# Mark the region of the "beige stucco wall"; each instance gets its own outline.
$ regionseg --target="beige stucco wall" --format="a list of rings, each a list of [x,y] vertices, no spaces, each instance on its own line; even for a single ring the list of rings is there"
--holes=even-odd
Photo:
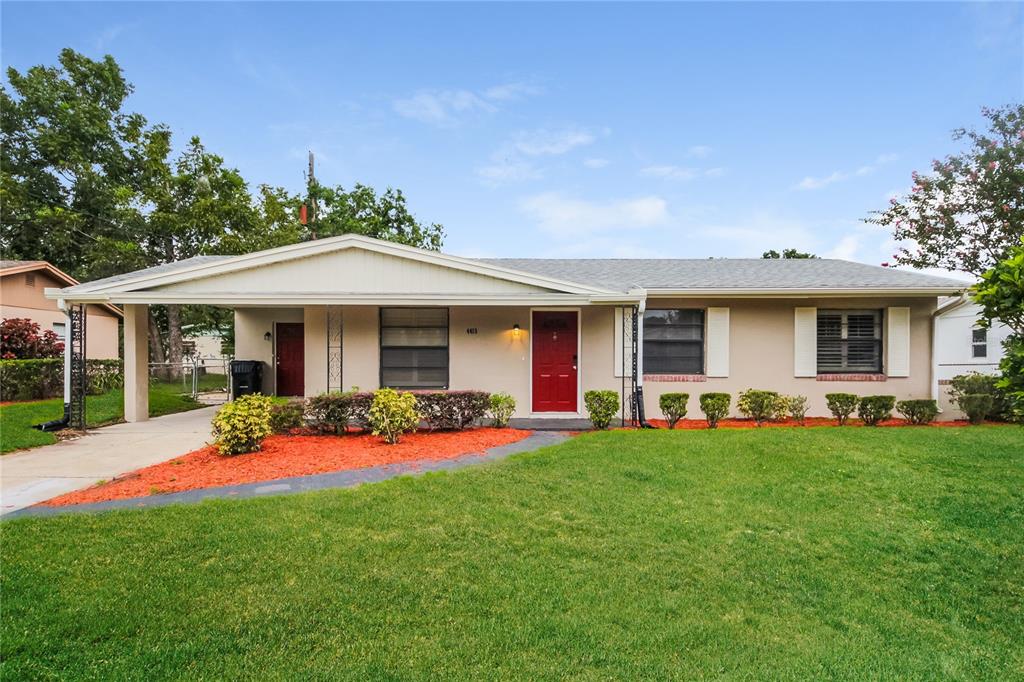
[[[54,323],[65,323],[65,315],[57,306],[57,301],[44,298],[44,289],[48,287],[63,287],[65,283],[57,280],[44,271],[34,271],[35,278],[34,286],[28,286],[24,272],[0,277],[0,319],[27,318],[39,324],[41,331],[54,329]],[[90,305],[87,310],[86,333],[86,356],[91,359],[117,359],[119,355],[119,329],[120,319],[106,309],[99,306]]]
[[[742,300],[648,300],[648,308],[725,306],[730,308],[730,376],[697,382],[645,381],[645,407],[648,418],[661,417],[657,398],[664,392],[686,392],[690,394],[689,415],[700,419],[698,396],[702,392],[723,391],[735,395],[747,388],[760,388],[808,396],[811,416],[827,416],[824,394],[838,391],[860,394],[893,394],[899,399],[930,397],[931,375],[930,336],[933,299],[890,299],[878,300],[838,299]],[[794,307],[861,308],[910,307],[910,376],[877,382],[820,380],[794,377]],[[450,307],[450,388],[509,392],[517,401],[517,417],[530,415],[530,309],[526,307],[468,307]],[[306,322],[306,395],[316,395],[327,388],[326,307],[310,306],[304,309],[249,308],[236,310],[236,357],[266,362],[264,386],[273,391],[273,345],[262,338],[274,322]],[[582,392],[594,389],[620,390],[622,386],[615,363],[614,307],[592,306],[580,309],[580,408],[582,413]],[[372,390],[379,386],[379,308],[375,306],[346,306],[342,309],[343,321],[342,387]],[[512,330],[516,323],[522,328],[517,337]]]
[[[274,355],[274,345],[276,337],[274,326],[278,322],[304,322],[304,317],[302,308],[237,308],[235,312],[235,358],[242,360],[258,360],[264,362],[263,375],[263,391],[271,395],[275,390]],[[264,336],[269,331],[273,337],[271,341],[265,340]]]
[[[726,306],[730,308],[730,348],[729,377],[709,378],[702,382],[644,381],[645,409],[648,417],[661,417],[657,399],[664,392],[689,392],[688,416],[700,418],[698,395],[705,392],[727,392],[733,394],[735,415],[735,397],[742,389],[755,388],[808,397],[811,416],[829,416],[824,395],[833,392],[846,392],[862,395],[880,394],[893,395],[898,399],[927,398],[931,397],[931,316],[937,300],[929,298],[892,298],[888,299],[711,300],[648,299],[647,308],[656,308]],[[794,307],[815,307],[825,309],[876,309],[905,305],[911,309],[910,330],[910,373],[908,377],[887,377],[885,381],[819,381],[816,377],[794,377]],[[884,321],[882,358],[886,357]]]

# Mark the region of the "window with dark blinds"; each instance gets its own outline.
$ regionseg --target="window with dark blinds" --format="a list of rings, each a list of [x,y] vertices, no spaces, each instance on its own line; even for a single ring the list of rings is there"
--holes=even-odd
[[[972,329],[972,358],[987,358],[987,329]]]
[[[882,371],[881,310],[819,310],[817,317],[817,368],[819,373],[877,373]]]
[[[449,312],[447,308],[381,308],[380,313],[380,385],[384,387],[407,389],[445,389],[449,385]]]
[[[645,373],[664,374],[702,374],[704,370],[704,341],[705,311],[698,309],[668,309],[664,310],[646,310],[644,314],[643,329],[643,364]]]

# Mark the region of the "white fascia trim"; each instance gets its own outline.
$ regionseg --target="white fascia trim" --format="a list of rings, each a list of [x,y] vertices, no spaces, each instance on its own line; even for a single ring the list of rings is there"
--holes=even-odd
[[[92,287],[86,283],[78,287],[78,292],[125,292],[140,288],[161,286],[203,277],[225,274],[270,264],[358,247],[372,251],[510,281],[573,293],[611,293],[610,290],[586,286],[483,263],[469,259],[435,252],[358,235],[342,235],[342,236],[295,244],[197,265],[167,273],[159,273]]]
[[[376,293],[277,293],[265,294],[243,293],[202,293],[139,291],[107,294],[85,293],[78,295],[63,295],[67,301],[76,301],[82,299],[129,303],[162,304],[197,304],[235,306],[373,305],[411,305],[494,306],[586,305],[588,301],[585,296],[558,293],[529,295],[517,294],[435,294],[401,293],[386,294]]]
[[[789,289],[732,289],[712,288],[704,289],[699,288],[683,289],[648,289],[648,296],[652,298],[686,297],[697,298],[820,298],[836,297],[923,296],[931,297],[959,295],[967,286],[961,289],[933,287],[923,287],[899,289],[831,288]]]

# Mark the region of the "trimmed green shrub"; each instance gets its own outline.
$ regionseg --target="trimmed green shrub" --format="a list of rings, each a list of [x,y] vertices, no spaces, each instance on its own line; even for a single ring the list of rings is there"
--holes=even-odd
[[[1004,390],[999,387],[1001,377],[974,372],[963,375],[959,375],[950,380],[949,394],[952,401],[966,414],[967,412],[961,404],[961,398],[966,395],[981,394],[987,394],[992,396],[992,404],[985,418],[996,420],[1006,418],[1010,412],[1010,402]]]
[[[460,391],[414,391],[417,411],[431,430],[462,430],[483,418],[490,404],[490,394],[482,391],[462,390]]]
[[[859,399],[857,395],[848,393],[830,393],[825,395],[828,408],[840,426],[845,425],[850,417],[858,407]]]
[[[495,393],[490,395],[489,402],[489,413],[493,421],[493,426],[500,428],[507,427],[511,418],[515,411],[516,403],[514,397],[506,393]]]
[[[584,393],[584,403],[594,428],[601,430],[608,428],[613,418],[620,408],[619,394],[613,390],[591,390]]]
[[[285,401],[278,401],[273,404],[271,410],[271,428],[274,433],[287,433],[294,429],[302,427],[305,406],[303,402],[287,400]]]
[[[63,376],[64,362],[63,358],[47,358],[43,359],[12,359],[0,360],[0,401],[37,400],[63,396]],[[86,373],[87,391],[90,395],[96,395],[123,387],[123,373],[121,360],[110,360],[88,359],[86,363]]]
[[[398,443],[402,434],[416,429],[420,420],[420,416],[416,408],[417,402],[416,398],[412,393],[406,392],[401,393],[389,388],[383,388],[374,392],[368,415],[369,424],[373,435],[381,436],[384,441],[389,444],[394,444]]]
[[[706,418],[709,428],[717,428],[719,420],[728,415],[731,399],[731,395],[727,393],[713,392],[700,394],[699,401],[700,407]]]
[[[57,358],[50,359],[0,360],[0,400],[7,401],[44,399],[63,395],[63,359]]]
[[[883,395],[877,395],[873,396],[866,396],[861,399],[858,408],[858,415],[866,426],[875,426],[880,422],[890,418],[895,404],[895,396]]]
[[[216,444],[221,455],[235,455],[259,450],[261,444],[264,438],[272,433],[271,424],[271,413],[273,402],[271,397],[256,393],[242,396],[232,402],[227,403],[218,411],[213,420],[213,432]]]
[[[976,394],[968,394],[960,396],[958,402],[959,407],[967,416],[971,424],[976,425],[982,424],[986,417],[991,413],[994,400],[992,394],[988,393],[980,393]]]
[[[785,414],[785,403],[780,400],[781,397],[778,392],[764,390],[748,389],[738,394],[737,407],[742,414],[753,419],[758,427],[766,421],[778,418],[780,411]]]
[[[896,403],[896,408],[899,413],[912,424],[919,425],[927,424],[933,421],[936,417],[938,413],[938,408],[937,401],[929,399],[917,399],[913,400],[903,400]]]
[[[689,398],[689,394],[685,393],[664,393],[659,398],[659,406],[668,424],[670,430],[687,414],[687,405]]]
[[[351,392],[342,392],[334,391],[309,398],[306,402],[305,410],[310,426],[321,434],[332,433],[341,435],[345,433],[352,415],[352,406],[355,394]]]
[[[809,408],[807,396],[795,395],[793,396],[782,396],[780,400],[783,407],[782,418],[789,416],[801,425],[805,424],[806,415]]]

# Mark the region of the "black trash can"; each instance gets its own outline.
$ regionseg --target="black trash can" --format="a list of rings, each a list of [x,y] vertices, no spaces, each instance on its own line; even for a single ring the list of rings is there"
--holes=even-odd
[[[262,392],[262,362],[250,360],[231,360],[230,368],[232,383],[232,400],[244,395]]]

